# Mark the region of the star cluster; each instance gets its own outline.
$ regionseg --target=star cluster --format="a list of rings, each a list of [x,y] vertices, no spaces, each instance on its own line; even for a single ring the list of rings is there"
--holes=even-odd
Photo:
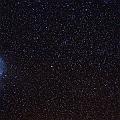
[[[93,0],[79,2],[76,0],[32,0],[14,1],[10,2],[6,0],[1,0],[1,28],[0,51],[0,56],[4,57],[6,63],[7,71],[3,78],[3,88],[0,94],[1,94],[1,120],[74,120],[115,120],[120,118],[119,109],[119,93],[120,95],[119,86],[119,74],[118,70],[119,58],[119,14],[120,10],[118,0],[99,0],[96,2]]]

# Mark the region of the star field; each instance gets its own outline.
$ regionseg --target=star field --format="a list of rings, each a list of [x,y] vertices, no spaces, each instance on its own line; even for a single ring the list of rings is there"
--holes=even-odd
[[[1,28],[0,51],[0,58],[5,59],[6,68],[6,72],[2,77],[0,83],[0,116],[1,120],[109,120],[115,120],[120,119],[119,105],[120,103],[119,97],[120,92],[119,87],[119,73],[118,69],[119,61],[119,30],[120,22],[119,17],[120,9],[118,0],[99,0],[96,2],[93,0],[86,1],[82,0],[79,2],[76,0],[50,0],[32,0],[14,1],[10,2],[6,0],[1,0]]]

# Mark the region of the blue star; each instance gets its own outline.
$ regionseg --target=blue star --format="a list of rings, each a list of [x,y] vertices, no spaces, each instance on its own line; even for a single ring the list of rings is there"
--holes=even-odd
[[[76,8],[72,8],[73,12],[75,9]]]

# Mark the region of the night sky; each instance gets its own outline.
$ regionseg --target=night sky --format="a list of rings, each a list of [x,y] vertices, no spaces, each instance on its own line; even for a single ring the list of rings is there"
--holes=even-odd
[[[89,1],[81,0],[19,0],[19,2],[14,0],[1,0],[0,4],[1,6],[1,21],[0,44],[0,114],[1,120],[116,120],[120,119],[120,103],[119,74],[118,70],[119,60],[119,41],[120,37],[119,35],[120,19],[119,17],[120,13],[119,0],[87,0]]]

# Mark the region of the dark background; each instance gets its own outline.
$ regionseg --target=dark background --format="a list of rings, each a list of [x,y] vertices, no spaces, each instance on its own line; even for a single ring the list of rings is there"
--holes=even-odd
[[[119,98],[120,91],[119,90],[118,68],[119,54],[119,12],[120,12],[118,0],[93,1],[93,0],[77,2],[77,0],[29,0],[27,1],[23,0],[15,1],[1,0],[1,23],[0,56],[5,62],[7,71],[3,76],[1,83],[2,83],[2,89],[0,94],[1,98],[0,102],[1,106],[0,116],[2,120],[102,120],[115,120],[120,119],[119,106],[120,101]]]

